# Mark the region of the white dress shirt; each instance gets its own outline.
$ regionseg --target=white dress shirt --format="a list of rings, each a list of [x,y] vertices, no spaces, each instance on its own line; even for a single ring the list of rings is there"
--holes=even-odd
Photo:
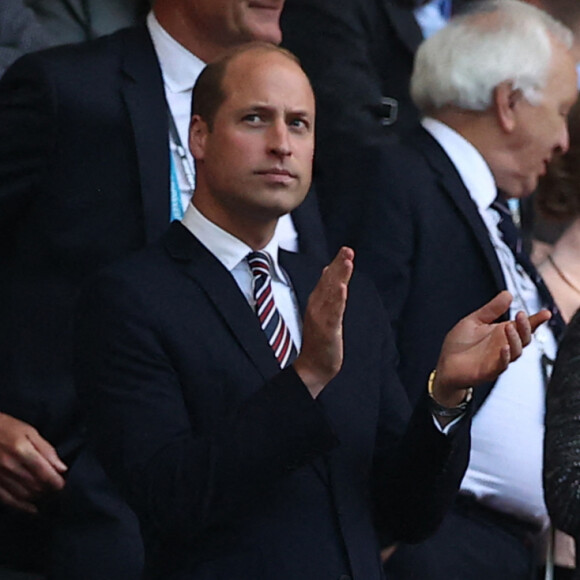
[[[545,393],[541,364],[542,353],[553,359],[556,352],[556,342],[547,325],[543,325],[535,333],[532,341],[517,361],[513,362],[499,378],[487,399],[474,418],[472,429],[472,445],[469,465],[461,486],[462,491],[471,493],[485,505],[528,521],[547,524],[547,512],[543,498],[542,477]],[[422,125],[440,144],[455,166],[471,196],[487,229],[501,267],[507,288],[514,297],[510,310],[510,319],[521,309],[529,314],[539,310],[542,306],[536,287],[515,259],[512,252],[503,241],[498,225],[500,217],[497,211],[490,207],[497,194],[495,181],[487,164],[475,147],[452,129],[433,119],[425,118]]]
[[[190,202],[186,210],[182,223],[224,266],[231,273],[250,306],[255,310],[255,301],[253,293],[253,276],[249,265],[245,257],[254,250],[246,244],[209,220]],[[287,326],[298,352],[300,351],[302,336],[302,323],[296,298],[293,288],[288,276],[281,267],[278,260],[279,245],[276,236],[261,250],[268,254],[271,260],[271,284],[275,303]]]
[[[181,143],[186,153],[188,166],[185,170],[181,162],[176,162],[178,184],[181,191],[181,204],[184,209],[188,207],[191,196],[192,187],[187,176],[188,172],[195,183],[195,164],[189,148],[189,127],[191,116],[191,105],[193,88],[198,77],[205,67],[205,63],[179,43],[160,25],[152,10],[147,17],[147,26],[160,64],[168,106],[174,119]],[[298,236],[290,215],[282,216],[278,222],[276,234],[280,247],[290,251],[298,252]],[[179,159],[175,154],[176,144],[170,139],[171,152],[174,160]]]

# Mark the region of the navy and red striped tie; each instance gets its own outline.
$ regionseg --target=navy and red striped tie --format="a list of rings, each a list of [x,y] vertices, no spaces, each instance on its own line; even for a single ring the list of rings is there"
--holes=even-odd
[[[247,259],[254,278],[253,286],[255,302],[255,309],[262,328],[281,368],[284,368],[293,362],[297,355],[297,351],[289,331],[284,320],[276,307],[272,290],[270,268],[270,259],[265,252],[258,251],[248,254]]]

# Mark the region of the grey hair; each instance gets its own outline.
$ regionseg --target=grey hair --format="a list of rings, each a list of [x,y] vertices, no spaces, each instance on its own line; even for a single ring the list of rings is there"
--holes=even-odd
[[[447,26],[422,43],[418,50],[411,80],[411,95],[418,108],[424,113],[437,110],[447,105],[452,105],[465,110],[482,111],[491,107],[494,89],[503,82],[510,81],[514,90],[520,90],[527,101],[534,105],[539,103],[549,75],[554,42],[559,42],[568,50],[572,47],[573,35],[569,29],[541,10],[518,0],[484,0],[468,13],[453,18]]]

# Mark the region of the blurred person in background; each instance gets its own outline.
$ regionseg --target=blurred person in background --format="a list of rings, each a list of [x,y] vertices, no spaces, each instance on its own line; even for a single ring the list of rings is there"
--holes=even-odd
[[[11,63],[26,53],[55,45],[88,40],[136,23],[143,17],[149,6],[149,0],[1,0],[0,5],[0,77]]]
[[[580,307],[580,107],[577,103],[570,112],[569,120],[570,148],[566,154],[556,157],[547,168],[547,173],[540,181],[535,200],[537,215],[548,226],[553,225],[563,231],[554,244],[546,246],[545,256],[538,269],[555,299],[566,322],[570,322]],[[554,525],[562,528],[577,538],[580,534],[580,527],[577,516],[580,509],[580,504],[574,499],[579,473],[575,465],[579,458],[578,435],[580,428],[578,420],[578,395],[580,384],[576,360],[580,351],[580,336],[578,332],[579,316],[570,325],[560,347],[555,371],[547,392],[547,401],[544,470],[546,502]],[[556,566],[556,578],[580,578],[580,574],[575,574],[575,547],[572,539],[557,530],[554,537],[554,559]]]

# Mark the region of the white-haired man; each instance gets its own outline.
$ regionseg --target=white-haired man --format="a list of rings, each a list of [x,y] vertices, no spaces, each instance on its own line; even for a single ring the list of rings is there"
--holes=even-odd
[[[516,0],[481,3],[476,12],[452,20],[451,24],[425,42],[419,49],[412,79],[412,96],[424,115],[423,128],[377,161],[384,168],[379,184],[361,183],[377,191],[359,247],[358,264],[372,274],[389,309],[401,357],[398,371],[406,386],[429,373],[436,359],[435,346],[460,316],[505,287],[514,293],[516,309],[530,310],[543,303],[555,312],[551,326],[538,332],[526,354],[502,378],[477,394],[470,463],[455,506],[434,538],[414,548],[401,547],[386,565],[395,578],[529,580],[534,568],[533,543],[547,523],[541,480],[545,376],[562,324],[550,296],[525,254],[504,201],[506,197],[521,198],[531,194],[552,155],[568,148],[566,116],[576,97],[576,69],[571,52],[571,32],[537,9]],[[414,401],[418,393],[408,392]]]

